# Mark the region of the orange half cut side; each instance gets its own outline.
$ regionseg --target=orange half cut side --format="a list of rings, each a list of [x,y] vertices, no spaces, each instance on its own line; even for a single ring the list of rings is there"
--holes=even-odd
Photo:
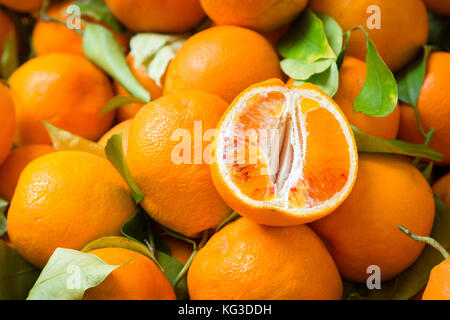
[[[352,189],[357,173],[357,149],[350,125],[342,112],[332,99],[314,85],[306,84],[299,87],[287,86],[279,80],[270,80],[251,87],[241,93],[230,106],[219,123],[214,143],[214,159],[211,169],[213,180],[217,189],[228,205],[238,213],[259,223],[272,226],[285,226],[306,223],[316,220],[330,213],[346,199]]]

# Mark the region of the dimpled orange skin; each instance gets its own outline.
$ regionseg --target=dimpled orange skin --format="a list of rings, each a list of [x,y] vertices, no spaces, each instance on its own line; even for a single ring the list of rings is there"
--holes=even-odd
[[[369,34],[371,39],[377,48],[381,56],[393,72],[398,71],[412,60],[427,41],[429,28],[426,8],[422,0],[407,0],[403,1],[400,7],[396,1],[384,0],[310,0],[309,5],[310,9],[314,11],[324,13],[331,16],[340,24],[344,31],[350,30],[360,25],[364,27]],[[366,37],[360,30],[352,32],[347,52],[348,55],[364,60],[366,55]],[[380,22],[380,29],[375,28],[369,29],[368,23],[374,23],[373,18]],[[369,7],[377,6],[381,9],[374,12],[367,13]]]
[[[156,82],[150,77],[144,67],[140,66],[137,68],[135,68],[134,63],[134,59],[132,55],[128,53],[127,60],[128,64],[132,72],[135,77],[139,82],[150,94],[152,100],[156,100],[158,98],[162,96],[162,88],[158,86]],[[130,119],[134,118],[137,113],[145,104],[138,104],[134,103],[121,106],[117,110],[117,120],[120,122]],[[117,95],[126,96],[130,95],[128,92],[119,82],[115,81],[114,84],[116,91]],[[164,83],[164,76],[163,78],[160,83]]]
[[[386,117],[371,117],[354,111],[354,101],[361,92],[366,76],[366,64],[361,60],[351,57],[346,57],[342,66],[339,72],[339,89],[333,99],[337,103],[344,113],[351,124],[357,127],[366,133],[375,136],[387,139],[396,139],[400,121],[400,112],[398,104],[392,113]]]
[[[429,280],[421,300],[450,300],[450,259],[447,259],[432,269]]]
[[[387,280],[394,277],[414,263],[424,248],[424,244],[416,242],[398,231],[398,224],[406,226],[414,233],[425,237],[430,234],[434,219],[434,201],[431,189],[427,182],[420,172],[409,163],[398,157],[373,154],[360,154],[358,175],[354,188],[350,195],[338,209],[328,216],[312,223],[312,227],[328,245],[343,278],[357,282],[365,283],[368,276],[366,269],[371,265],[378,265],[381,269],[381,280]]]
[[[428,9],[433,12],[439,14],[446,15],[450,15],[450,2],[447,0],[424,0],[424,2]]]
[[[99,286],[86,290],[83,300],[176,300],[174,291],[168,280],[164,274],[152,260],[137,252],[122,248],[101,248],[87,252],[96,256],[105,262],[111,265],[117,265],[121,267],[115,269]]]
[[[199,159],[195,159],[195,145],[201,142],[202,137],[194,133],[194,122],[198,121],[202,127],[203,134],[210,129],[215,129],[220,118],[227,107],[226,103],[218,97],[208,93],[193,90],[179,92],[165,96],[148,104],[141,109],[134,119],[131,127],[127,155],[127,163],[136,182],[146,196],[140,205],[158,222],[170,229],[190,237],[197,236],[204,230],[217,227],[219,223],[230,215],[231,211],[220,197],[213,185],[209,171],[207,146],[211,143],[204,140],[203,146],[196,149],[206,155]],[[191,157],[187,156],[185,162],[178,158],[180,153],[176,152],[176,147],[182,145],[183,138],[187,140],[186,153],[191,150]],[[180,137],[176,133],[181,133],[185,138]],[[172,153],[177,157],[172,159]]]
[[[5,161],[0,167],[0,197],[10,202],[11,201],[20,175],[24,168],[32,161],[37,158],[46,154],[54,152],[54,148],[48,145],[28,145],[13,150]]]
[[[291,227],[269,227],[257,224],[246,218],[242,218],[226,226],[212,237],[196,255],[188,272],[188,287],[191,300],[201,300],[205,299],[220,300],[335,300],[341,299],[343,288],[341,279],[333,259],[320,239],[308,226],[302,225]]]
[[[195,27],[204,19],[205,14],[200,5],[199,0],[166,0],[162,1],[158,0],[105,0],[113,14],[130,30],[136,32],[148,32],[171,33],[177,33],[186,32]]]
[[[76,55],[61,53],[55,53],[41,56],[30,60],[15,71],[9,80],[16,109],[17,121],[16,141],[19,145],[32,144],[50,144],[51,140],[42,122],[44,120],[57,127],[96,142],[111,126],[115,115],[114,111],[102,115],[103,110],[107,103],[113,96],[112,86],[106,75],[83,57]]]
[[[120,235],[120,229],[124,222],[131,218],[135,210],[135,205],[130,192],[126,184],[117,172],[107,160],[88,153],[76,151],[62,151],[45,155],[33,161],[25,168],[20,177],[8,214],[8,233],[11,241],[22,256],[37,267],[42,268],[57,247],[80,250],[90,242],[103,236],[111,236]]]
[[[450,173],[447,173],[447,174],[440,178],[433,186],[433,190],[436,195],[446,204],[449,209],[450,207]]]
[[[73,54],[84,55],[82,42],[83,36],[75,31],[70,29],[65,25],[60,23],[41,20],[38,20],[33,30],[32,41],[36,55],[40,55],[58,52],[72,53]],[[65,1],[60,3],[56,3],[50,6],[47,11],[48,15],[65,23],[73,21],[73,16],[72,16],[66,12],[67,8],[72,5],[75,1]],[[112,31],[116,39],[124,48],[128,49],[128,37],[116,31],[110,29],[105,24],[101,24]],[[83,15],[82,19],[92,23],[99,23],[94,20],[84,16]],[[85,25],[81,24],[80,26],[83,31],[85,29]]]
[[[435,131],[430,143],[430,147],[443,154],[445,159],[441,162],[437,162],[438,165],[450,165],[450,95],[447,93],[450,92],[450,53],[444,52],[435,52],[430,55],[427,65],[427,73],[419,97],[417,104],[420,119],[423,127],[427,133],[432,127]],[[424,143],[425,139],[420,132],[414,114],[414,109],[406,104],[400,104],[401,116],[399,138],[406,141],[414,143]]]
[[[208,16],[219,25],[234,25],[252,29],[262,32],[272,31],[288,24],[294,20],[305,8],[307,4],[308,0],[200,0],[203,8]]]
[[[9,8],[17,11],[26,12],[37,10],[41,7],[44,1],[45,0],[0,0],[0,4],[4,5]]]
[[[185,43],[177,53],[168,68],[164,90],[164,95],[177,91],[187,89],[194,89],[209,92],[217,95],[229,103],[242,91],[251,85],[259,82],[274,78],[282,79],[282,75],[277,54],[272,46],[264,37],[253,31],[239,27],[229,26],[221,26],[208,29],[196,34],[189,39]]]
[[[13,102],[10,91],[7,87],[0,83],[0,113],[1,117],[0,136],[0,165],[4,162],[8,155],[13,145],[15,124],[15,110]]]
[[[102,147],[106,147],[108,140],[114,135],[123,133],[122,134],[122,142],[123,150],[126,156],[126,154],[128,145],[130,128],[131,128],[132,119],[125,121],[118,124],[108,131],[98,142]]]

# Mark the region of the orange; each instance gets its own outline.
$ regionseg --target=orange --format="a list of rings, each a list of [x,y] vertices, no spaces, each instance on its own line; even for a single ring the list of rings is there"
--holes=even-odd
[[[0,113],[1,117],[0,134],[0,165],[4,162],[8,155],[13,145],[15,122],[15,110],[12,98],[9,90],[0,82]]]
[[[150,94],[152,100],[156,100],[158,98],[162,96],[162,88],[149,76],[147,72],[143,66],[138,66],[137,69],[134,65],[134,58],[130,53],[127,57],[127,61],[130,68],[132,72],[135,77],[139,82]],[[121,106],[117,110],[117,118],[119,122],[134,118],[137,112],[142,108],[144,104],[130,104]],[[114,83],[117,95],[128,96],[129,94],[127,91],[119,82],[115,81]]]
[[[13,196],[20,175],[23,170],[30,162],[39,157],[55,151],[50,145],[29,145],[27,146],[19,147],[11,152],[6,160],[0,167],[0,197],[10,202]]]
[[[324,13],[334,18],[346,32],[359,25],[364,27],[377,48],[381,56],[392,71],[398,71],[412,60],[427,41],[429,28],[426,8],[422,0],[403,0],[401,7],[396,1],[384,0],[311,0],[309,7],[314,11]],[[348,55],[364,60],[366,55],[366,38],[360,30],[352,33],[347,52]],[[368,10],[375,7],[375,11]]]
[[[320,239],[309,227],[302,225],[291,227],[270,227],[259,225],[244,217],[226,226],[212,237],[194,258],[193,262],[188,272],[188,288],[191,299],[196,300],[210,299],[215,300],[333,300],[341,299],[343,287],[341,279],[333,259]]]
[[[186,264],[192,254],[193,250],[193,246],[190,244],[182,240],[169,236],[166,235],[161,237],[163,240],[169,248],[173,257],[181,262],[183,265]]]
[[[360,93],[366,77],[366,63],[353,57],[346,57],[342,66],[339,72],[339,89],[333,98],[342,110],[350,123],[366,133],[375,136],[387,139],[396,139],[400,121],[400,111],[398,105],[391,114],[386,117],[371,117],[354,111],[354,101]]]
[[[97,256],[105,262],[111,265],[121,265],[116,269],[98,286],[87,290],[83,298],[85,300],[176,300],[174,291],[164,273],[158,268],[154,262],[140,253],[131,250],[115,247],[117,248],[105,248],[93,250],[87,253]]]
[[[123,150],[125,154],[126,155],[128,144],[130,128],[131,128],[132,119],[128,120],[120,123],[115,126],[102,136],[102,137],[98,142],[102,147],[106,147],[107,144],[109,139],[114,135],[122,133],[122,142]]]
[[[126,184],[117,172],[107,160],[88,153],[77,151],[62,151],[45,155],[33,161],[25,168],[20,177],[8,214],[8,233],[11,241],[22,256],[37,267],[42,268],[57,247],[80,250],[90,242],[103,236],[111,236],[120,235],[120,227],[133,216],[135,205],[130,192]]]
[[[16,34],[17,36],[16,29],[13,22],[10,18],[4,11],[0,9],[0,56],[3,54],[6,41],[7,41],[12,31],[13,32],[15,36]],[[1,70],[1,65],[0,67],[0,72]]]
[[[450,259],[447,259],[432,269],[429,280],[421,300],[450,300]]]
[[[65,2],[56,3],[50,6],[47,11],[47,14],[63,23],[52,22],[40,20],[37,23],[33,31],[32,40],[33,46],[37,55],[41,55],[50,53],[61,52],[84,55],[82,40],[83,36],[70,28],[65,24],[73,20],[73,12],[67,12],[68,9],[75,1],[63,1]],[[128,48],[128,37],[116,31],[114,31],[108,28],[114,35],[116,39],[124,48]],[[81,16],[82,19],[92,23],[98,23],[93,19],[91,19],[87,16]],[[86,26],[82,23],[80,23],[80,30],[84,30]],[[103,26],[107,27],[104,23]]]
[[[447,0],[424,0],[424,2],[428,9],[433,12],[439,14],[446,15],[450,15],[450,2]]]
[[[448,93],[450,90],[450,53],[444,52],[435,52],[430,55],[427,65],[427,73],[419,97],[417,104],[420,119],[424,130],[427,132],[432,128],[436,131],[429,146],[444,155],[444,160],[436,164],[441,165],[450,165],[450,96]],[[414,114],[413,108],[405,104],[400,105],[401,114],[399,138],[406,141],[414,143],[424,143],[425,139],[420,132]]]
[[[434,184],[432,188],[434,192],[447,206],[450,210],[450,173],[448,173],[442,177]]]
[[[203,8],[208,16],[218,25],[234,25],[253,29],[257,31],[264,32],[272,31],[288,24],[294,20],[305,8],[307,4],[308,0],[217,0],[200,0]]]
[[[219,223],[230,215],[231,211],[220,197],[213,185],[209,171],[209,142],[216,126],[227,105],[222,99],[211,94],[199,91],[180,91],[149,103],[140,110],[132,122],[129,139],[127,157],[129,168],[136,182],[145,196],[141,204],[148,214],[161,224],[170,229],[190,237],[198,236],[204,230],[217,227]]]
[[[281,80],[275,79],[251,87],[241,93],[229,107],[217,127],[217,133],[214,143],[214,160],[211,166],[211,173],[215,186],[227,204],[238,213],[259,223],[274,226],[286,226],[311,222],[332,212],[349,194],[356,178],[357,164],[357,151],[351,128],[338,106],[324,93],[314,85],[308,84],[298,87],[285,86]]]
[[[16,139],[19,145],[30,144],[50,144],[50,139],[41,120],[45,120],[55,126],[93,141],[98,140],[111,126],[116,112],[110,112],[104,115],[101,114],[106,104],[113,96],[112,86],[106,75],[83,57],[76,55],[61,53],[55,53],[42,56],[32,59],[17,69],[9,79],[17,114],[17,128]]]
[[[179,33],[188,31],[198,25],[203,19],[205,15],[200,5],[199,0],[166,0],[162,1],[158,0],[105,0],[113,14],[130,30],[136,32],[149,32],[172,33]]]
[[[219,26],[202,31],[189,38],[177,53],[168,68],[164,90],[165,95],[182,89],[196,89],[212,93],[230,102],[242,91],[253,84],[273,78],[283,78],[277,54],[272,46],[264,37],[253,31],[233,26]]]
[[[434,218],[434,201],[431,189],[422,174],[413,166],[399,157],[375,154],[361,154],[359,163],[358,176],[352,192],[345,202],[330,215],[312,224],[313,229],[321,236],[328,245],[342,276],[348,280],[365,283],[370,274],[366,273],[369,266],[374,265],[380,268],[382,281],[391,279],[412,265],[422,252],[424,244],[415,241],[398,231],[398,224],[405,226],[417,235],[428,236],[432,229]]]
[[[34,11],[39,9],[42,5],[44,1],[45,0],[0,0],[0,4],[1,4],[9,8],[17,11],[26,12]]]

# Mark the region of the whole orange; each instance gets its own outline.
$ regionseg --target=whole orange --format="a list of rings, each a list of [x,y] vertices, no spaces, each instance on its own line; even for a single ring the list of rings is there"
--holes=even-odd
[[[333,259],[320,239],[308,226],[302,225],[291,227],[269,227],[257,224],[245,218],[241,218],[225,227],[213,236],[197,254],[194,259],[188,273],[188,288],[191,299],[196,300],[210,299],[217,300],[333,300],[341,299],[343,288],[341,279]]]
[[[357,282],[366,282],[370,274],[366,273],[368,267],[374,265],[379,267],[381,272],[381,280],[391,279],[413,264],[424,248],[424,244],[415,241],[401,233],[398,229],[399,224],[406,226],[413,232],[419,235],[428,236],[432,229],[434,218],[434,201],[431,189],[424,177],[414,166],[398,157],[376,154],[360,154],[358,176],[354,187],[350,195],[334,213],[312,224],[313,229],[322,237],[329,247],[342,276],[349,280]]]
[[[177,33],[186,32],[198,25],[203,19],[205,15],[200,5],[199,0],[166,0],[162,1],[158,0],[105,0],[113,14],[130,30],[136,32],[149,32],[172,33]]]
[[[290,23],[304,10],[307,5],[307,0],[217,0],[200,0],[203,8],[208,16],[218,25],[234,25],[253,29],[257,31],[264,32],[272,31]]]
[[[34,49],[37,55],[49,54],[50,53],[61,52],[84,55],[82,42],[83,36],[67,26],[67,23],[73,21],[73,13],[68,10],[75,1],[71,0],[69,1],[55,3],[48,8],[47,13],[50,16],[62,22],[60,23],[49,21],[39,20],[36,24],[34,30],[33,29],[32,41]],[[101,24],[112,31],[116,39],[124,48],[128,48],[128,37],[120,33],[109,28],[105,24]],[[99,23],[88,16],[81,15],[82,19],[92,23]],[[80,31],[85,29],[85,24],[81,22],[79,27]]]
[[[21,175],[8,212],[8,231],[11,241],[22,256],[37,267],[42,268],[57,247],[80,250],[90,242],[103,236],[111,236],[120,235],[120,227],[133,216],[135,205],[128,187],[121,177],[107,160],[88,153],[76,151],[62,151],[45,155],[31,162],[24,170]]]
[[[446,259],[438,265],[432,269],[429,280],[426,287],[421,300],[450,300],[450,259]]]
[[[361,92],[366,76],[366,63],[360,60],[352,57],[346,57],[342,66],[339,72],[339,89],[333,98],[343,111],[350,123],[366,133],[375,136],[387,139],[396,139],[400,121],[400,111],[398,105],[391,114],[386,117],[371,117],[354,111],[354,101]]]
[[[309,5],[311,10],[327,14],[335,19],[345,31],[349,30],[360,25],[364,27],[377,48],[381,56],[392,71],[398,71],[412,60],[427,41],[429,28],[426,8],[422,0],[403,0],[401,6],[395,1],[387,0],[311,0]],[[347,52],[348,55],[364,60],[366,55],[366,38],[361,31],[352,32]]]
[[[433,12],[439,14],[446,15],[450,15],[450,2],[447,0],[424,0],[424,2],[428,9]]]
[[[220,26],[208,29],[198,33],[188,39],[177,53],[168,68],[164,90],[165,95],[179,90],[192,89],[200,90],[212,93],[230,102],[242,91],[253,84],[273,78],[283,78],[277,54],[271,44],[262,35],[250,30],[232,26]]]
[[[15,124],[15,110],[12,98],[10,92],[7,87],[0,83],[0,112],[2,123],[0,127],[0,165],[4,162],[8,155],[13,145]]]
[[[26,12],[37,10],[41,7],[44,1],[45,0],[0,0],[0,4],[1,4],[9,8],[17,11]]]
[[[23,170],[30,162],[39,157],[55,151],[50,145],[27,145],[13,150],[9,155],[5,161],[0,167],[0,197],[11,202],[20,175]]]
[[[168,280],[156,264],[147,257],[137,252],[122,248],[115,247],[113,248],[104,248],[94,250],[87,252],[98,257],[105,262],[111,265],[120,265],[120,267],[114,270],[101,284],[96,287],[88,289],[85,293],[83,300],[175,300],[175,294],[173,289]]]
[[[61,53],[56,53],[40,56],[30,60],[16,70],[9,79],[17,114],[17,128],[16,139],[19,145],[30,144],[50,144],[50,139],[41,120],[45,120],[55,126],[93,141],[97,140],[110,128],[116,112],[110,112],[102,116],[102,111],[107,103],[113,96],[112,86],[107,76],[86,59],[77,55]]]
[[[150,94],[152,101],[162,96],[162,89],[148,74],[144,67],[140,66],[136,67],[134,65],[134,58],[130,53],[127,57],[127,61],[130,68],[132,72],[135,77],[139,82]],[[135,103],[121,106],[117,110],[117,118],[119,122],[134,118],[136,114],[145,104],[139,104]],[[128,92],[119,82],[115,81],[114,83],[117,95],[128,96],[129,94]]]
[[[210,150],[210,133],[214,134],[214,130],[227,105],[223,100],[218,97],[208,93],[193,90],[176,92],[149,103],[140,110],[132,122],[129,138],[127,157],[129,168],[136,182],[146,196],[140,205],[157,221],[166,227],[187,236],[197,236],[204,230],[217,227],[219,223],[230,215],[231,211],[218,194],[214,186],[209,172]]]
[[[434,192],[447,206],[450,210],[450,173],[448,173],[442,177],[434,184],[432,188]]]
[[[430,55],[427,65],[427,71],[417,104],[419,116],[423,129],[427,132],[433,128],[435,133],[431,140],[430,147],[438,151],[444,155],[444,160],[436,164],[441,165],[450,165],[450,96],[448,93],[450,90],[450,53],[444,52],[435,52]],[[399,138],[406,141],[414,143],[424,143],[425,139],[421,134],[415,117],[413,108],[405,104],[400,105],[401,116],[399,134]]]
[[[115,126],[102,136],[102,137],[98,142],[102,147],[106,147],[107,144],[109,139],[114,135],[122,133],[122,142],[123,150],[125,154],[126,155],[128,144],[130,128],[131,128],[132,119],[128,120],[120,123]]]

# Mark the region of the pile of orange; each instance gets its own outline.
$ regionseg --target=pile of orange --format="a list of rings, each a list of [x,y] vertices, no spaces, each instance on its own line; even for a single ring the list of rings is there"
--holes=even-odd
[[[370,61],[366,63],[366,36],[359,29],[353,32],[339,69],[337,93],[332,97],[310,82],[298,85],[283,72],[276,43],[303,18],[307,9],[331,16],[346,31],[363,25],[388,68],[395,74],[415,61],[430,32],[427,10],[440,15],[450,15],[448,1],[404,0],[400,6],[395,1],[285,0],[127,0],[83,1],[83,11],[76,17],[77,1],[68,0],[51,3],[44,14],[41,0],[16,1],[0,0],[0,75],[12,34],[19,53],[12,74],[0,82],[0,198],[5,201],[6,230],[1,216],[0,242],[6,241],[20,263],[26,261],[45,275],[54,271],[54,253],[63,248],[115,268],[103,280],[79,293],[79,300],[174,300],[181,297],[196,300],[338,300],[349,297],[349,282],[359,288],[367,284],[372,266],[380,269],[378,281],[391,281],[413,269],[426,246],[400,232],[399,224],[425,238],[443,223],[440,200],[450,209],[450,53],[436,50],[429,55],[416,107],[400,102],[388,116],[380,117],[357,112],[356,101],[373,70]],[[427,266],[418,277],[423,283],[434,266],[423,299],[449,299],[449,261]],[[387,139],[422,145],[431,129],[435,132],[427,146],[408,146],[410,152],[430,148],[444,155],[440,162],[389,153],[400,145]],[[102,27],[95,58],[82,41],[91,23]],[[34,296],[59,298],[48,283],[36,281]],[[130,38],[142,34],[147,41],[138,47],[150,55],[130,49]],[[179,48],[166,39],[175,36],[186,40]],[[151,97],[150,102],[133,96],[139,89]],[[431,173],[421,170],[430,163],[439,168]],[[366,151],[391,146],[386,154]],[[107,270],[88,266],[95,276]]]

